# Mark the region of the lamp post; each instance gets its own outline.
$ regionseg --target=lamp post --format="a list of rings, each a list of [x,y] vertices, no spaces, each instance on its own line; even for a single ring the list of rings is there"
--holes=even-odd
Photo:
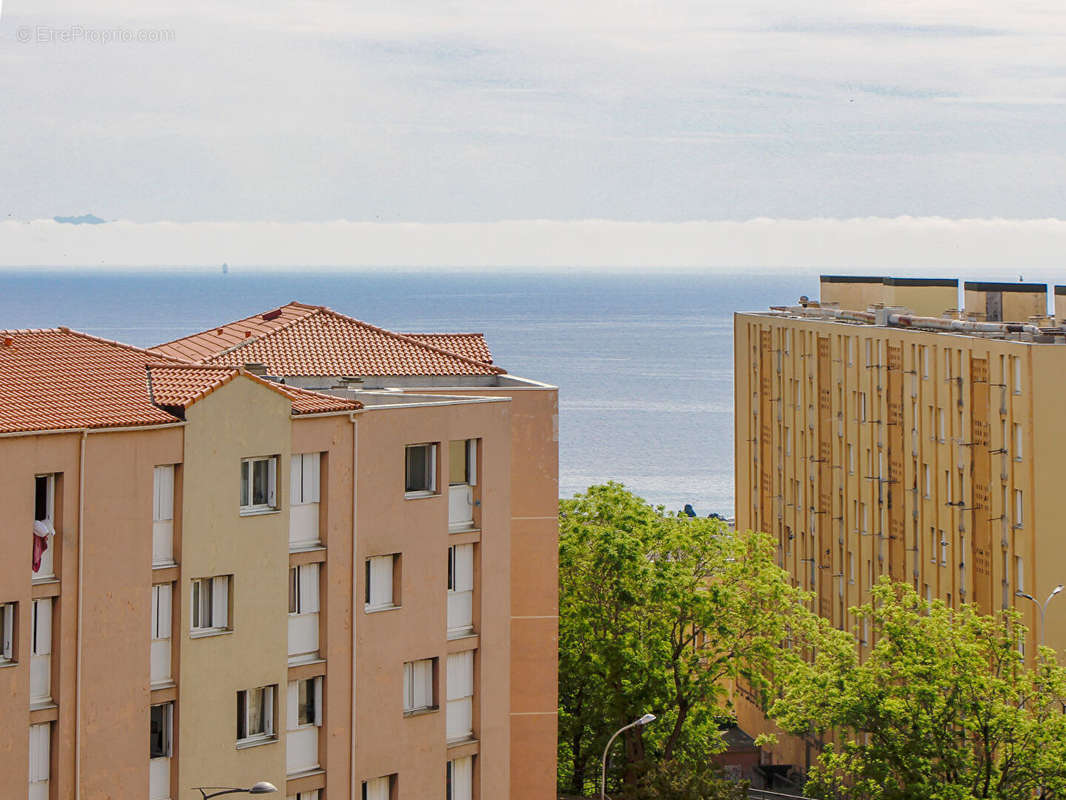
[[[623,732],[634,727],[647,725],[656,719],[655,714],[647,713],[637,720],[622,727],[611,736],[604,751],[601,764],[602,769],[601,774],[601,792],[600,796],[601,800],[606,800],[605,786],[606,776],[606,768],[609,751],[615,739]]]
[[[1040,646],[1044,646],[1044,624],[1046,611],[1049,604],[1059,593],[1063,591],[1064,586],[1060,584],[1051,591],[1045,601],[1042,605],[1031,595],[1020,590],[1015,591],[1015,595],[1032,601],[1039,611],[1039,626],[1038,637]]]
[[[228,794],[244,793],[253,794],[261,794],[272,793],[277,791],[276,787],[271,783],[264,781],[259,781],[249,788],[230,788],[209,786],[207,787],[195,787],[202,794],[202,800],[206,800]],[[217,790],[210,793],[207,790]]]

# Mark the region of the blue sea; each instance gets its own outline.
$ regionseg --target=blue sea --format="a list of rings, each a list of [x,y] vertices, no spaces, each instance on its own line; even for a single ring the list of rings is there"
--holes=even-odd
[[[483,331],[499,364],[514,374],[550,382],[560,388],[560,491],[563,497],[609,479],[620,481],[649,501],[675,510],[690,502],[702,516],[712,512],[733,516],[733,475],[732,313],[817,294],[817,273],[768,274],[559,272],[528,273],[449,270],[320,272],[305,270],[285,272],[234,268],[230,272],[194,270],[98,271],[21,270],[0,272],[0,328],[50,327],[61,325],[140,346],[149,346],[296,300],[325,305],[371,323],[399,331]]]

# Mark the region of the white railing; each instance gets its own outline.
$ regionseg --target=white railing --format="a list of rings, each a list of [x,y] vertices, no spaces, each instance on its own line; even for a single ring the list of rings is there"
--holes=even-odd
[[[473,488],[465,484],[449,486],[449,530],[460,530],[472,527],[474,522]]]

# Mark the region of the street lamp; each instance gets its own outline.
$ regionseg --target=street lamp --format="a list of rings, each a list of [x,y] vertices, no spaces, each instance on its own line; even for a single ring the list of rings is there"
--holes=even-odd
[[[264,781],[259,781],[249,788],[230,788],[209,786],[207,787],[195,787],[202,794],[202,800],[206,800],[228,794],[244,793],[253,794],[261,794],[272,793],[277,791],[276,787],[271,783]],[[208,790],[215,790],[219,790],[208,793]]]
[[[607,759],[611,746],[618,735],[631,728],[639,726],[644,726],[654,721],[656,718],[655,714],[647,713],[637,720],[621,728],[612,735],[605,748],[602,759],[601,784],[601,800],[606,800],[605,788]]]
[[[1044,646],[1044,623],[1046,611],[1049,604],[1064,588],[1063,584],[1059,584],[1051,592],[1045,601],[1042,605],[1031,595],[1021,590],[1016,590],[1015,595],[1032,601],[1039,611],[1039,629],[1038,636],[1040,646]]]

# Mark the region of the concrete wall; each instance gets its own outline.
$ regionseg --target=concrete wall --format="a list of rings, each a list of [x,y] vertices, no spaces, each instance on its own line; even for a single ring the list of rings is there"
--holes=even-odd
[[[516,800],[538,800],[555,795],[556,779],[558,686],[558,390],[554,387],[521,388],[511,387],[496,389],[443,389],[442,394],[511,397],[511,630],[511,799]]]
[[[477,752],[475,785],[480,773],[480,798],[507,798],[509,779],[510,635],[511,485],[511,407],[506,401],[413,408],[380,408],[360,414],[355,574],[356,621],[356,785],[369,778],[397,773],[401,797],[445,798],[444,767],[446,759]],[[439,459],[437,495],[408,499],[404,494],[405,445],[439,441],[443,457],[450,439],[481,438],[480,474],[481,527],[478,533],[448,534],[447,458]],[[475,646],[475,745],[448,750],[445,732],[446,662],[448,653]],[[450,544],[476,542],[479,565],[475,563],[475,638],[447,641],[446,620],[447,553]],[[365,590],[363,565],[368,557],[393,553],[402,555],[402,607],[366,614],[362,602]],[[403,662],[425,658],[439,658],[438,710],[405,718],[402,708]]]
[[[174,633],[181,637],[178,783],[180,800],[192,800],[199,795],[188,787],[204,785],[248,786],[260,779],[285,787],[286,772],[283,733],[273,742],[245,749],[236,749],[236,692],[266,685],[278,686],[275,730],[285,732],[285,693],[287,678],[288,478],[290,448],[289,399],[250,380],[239,377],[188,409],[185,442],[182,557],[180,589],[174,596],[180,607],[180,625]],[[189,597],[192,578],[232,575],[231,632],[195,639],[190,638]],[[277,480],[280,511],[243,517],[240,513],[240,466],[242,457],[280,455]]]
[[[988,318],[989,296],[993,296],[993,306],[998,304],[1001,311],[999,321],[1027,322],[1032,317],[1047,316],[1047,285],[999,282],[966,282],[964,286],[965,306],[966,313],[973,313],[982,319]]]

